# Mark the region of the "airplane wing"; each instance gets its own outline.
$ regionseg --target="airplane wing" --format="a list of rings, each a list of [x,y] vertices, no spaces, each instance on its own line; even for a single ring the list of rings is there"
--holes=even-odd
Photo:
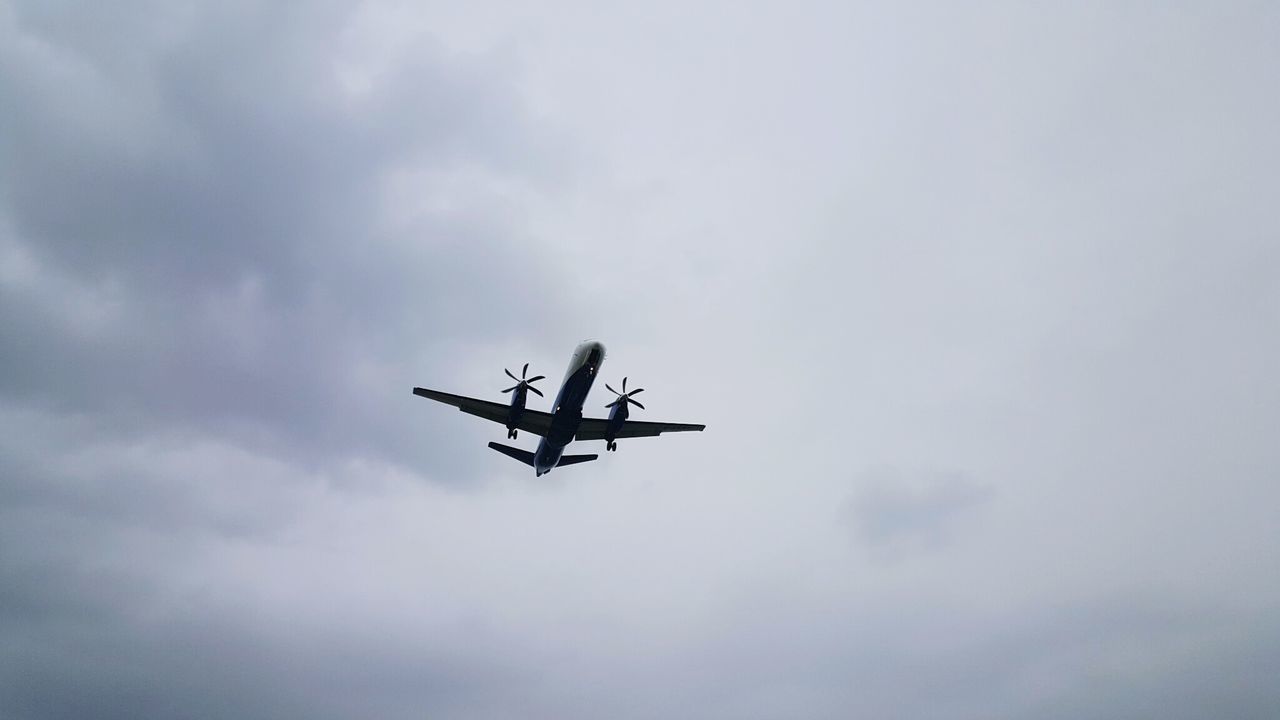
[[[655,436],[668,432],[701,431],[706,427],[702,424],[667,423],[661,422],[633,421],[627,420],[622,426],[616,435],[616,439]],[[606,419],[583,418],[574,439],[579,441],[598,440],[604,439],[608,421]]]
[[[507,422],[510,409],[508,405],[416,387],[414,387],[413,394],[456,407],[462,412],[496,422],[505,426]],[[551,423],[551,416],[547,413],[525,408],[515,428],[544,437],[549,430]]]

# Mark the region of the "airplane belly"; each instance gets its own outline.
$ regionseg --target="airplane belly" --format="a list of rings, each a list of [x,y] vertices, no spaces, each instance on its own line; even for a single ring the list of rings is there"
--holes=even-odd
[[[598,370],[598,364],[593,362],[583,365],[567,377],[557,397],[553,410],[552,433],[558,430],[567,437],[565,444],[573,436],[581,419],[583,406],[592,386]]]
[[[541,443],[535,456],[535,469],[539,475],[549,471],[558,463],[563,453],[564,446],[552,444],[549,439]]]

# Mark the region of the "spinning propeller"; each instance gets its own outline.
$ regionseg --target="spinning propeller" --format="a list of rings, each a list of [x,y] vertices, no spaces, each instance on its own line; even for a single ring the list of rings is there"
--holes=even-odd
[[[504,368],[504,372],[513,380],[518,381],[516,385],[501,391],[505,394],[521,388],[525,388],[541,397],[544,397],[543,393],[531,385],[534,382],[542,379],[546,376],[541,375],[526,379],[527,371],[529,365],[527,362],[523,367],[521,377],[517,378],[511,371]]]
[[[615,406],[619,403],[636,405],[642,409],[645,409],[643,405],[631,397],[644,391],[643,387],[629,392],[626,391],[627,381],[625,376],[622,385],[622,393],[615,390],[606,383],[606,388],[611,392],[618,396],[616,399],[605,406],[606,408]]]

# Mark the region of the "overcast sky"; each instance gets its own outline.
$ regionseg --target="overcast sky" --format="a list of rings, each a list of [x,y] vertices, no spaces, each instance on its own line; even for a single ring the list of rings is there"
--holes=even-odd
[[[206,718],[1274,718],[1280,715],[1280,379],[1280,5],[1265,2],[851,3],[339,2],[0,2],[0,718]],[[707,423],[707,432],[622,441],[618,453],[544,477],[484,447],[505,429],[410,395],[413,385],[501,400],[505,367],[559,378],[575,344],[590,336],[607,344],[604,380],[646,387],[644,419]],[[587,412],[606,414],[601,386]]]

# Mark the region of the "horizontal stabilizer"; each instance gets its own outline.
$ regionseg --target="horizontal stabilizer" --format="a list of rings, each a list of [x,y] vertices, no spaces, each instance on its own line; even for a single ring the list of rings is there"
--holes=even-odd
[[[562,456],[556,466],[559,467],[586,462],[598,459],[598,454],[590,454],[588,455],[566,455]]]
[[[497,451],[531,466],[534,466],[534,453],[494,442],[489,442],[487,446]],[[597,453],[587,455],[563,455],[555,467],[559,467],[591,461],[598,458]]]
[[[530,466],[534,466],[534,453],[494,442],[489,442],[488,447],[508,456],[520,461]]]

